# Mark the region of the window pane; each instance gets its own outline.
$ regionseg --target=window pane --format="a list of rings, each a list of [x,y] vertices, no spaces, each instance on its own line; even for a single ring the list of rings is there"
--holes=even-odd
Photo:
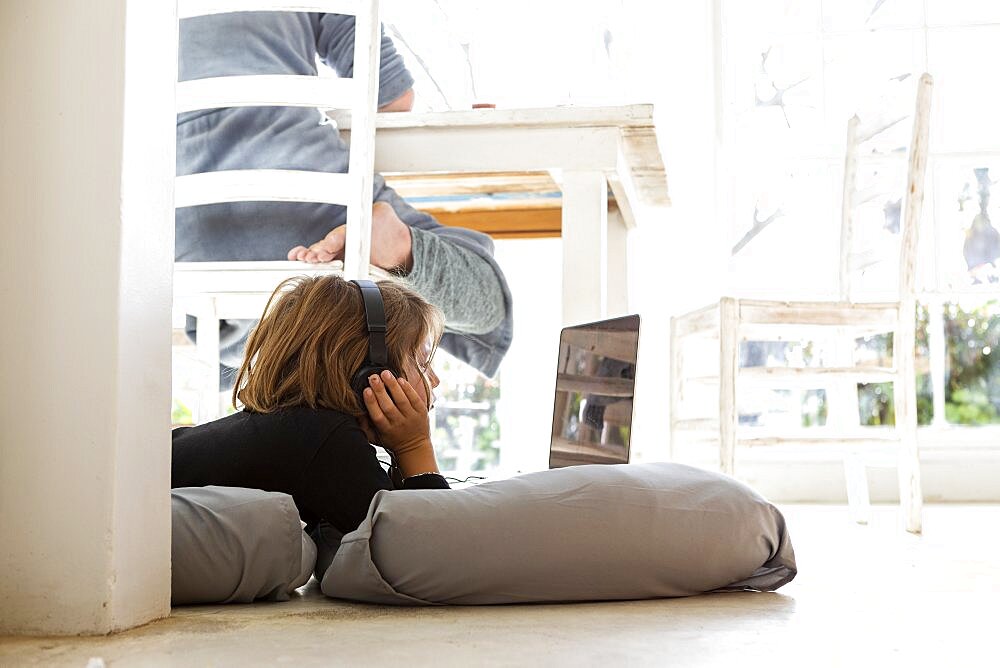
[[[926,0],[927,24],[933,26],[949,25],[949,26],[1000,22],[1000,4],[992,0]]]
[[[923,27],[923,3],[912,0],[837,0],[823,3],[823,26],[825,31],[872,30],[890,27]]]
[[[889,299],[895,299],[898,292],[898,277],[903,199],[906,186],[906,165],[901,156],[900,160],[867,163],[863,161],[859,167],[857,182],[858,197],[862,199],[854,209],[854,239],[850,250],[856,271],[853,277],[855,294],[859,297],[882,295]]]
[[[773,33],[771,34],[816,32],[819,28],[819,0],[755,0],[751,2],[744,0],[724,0],[723,14],[724,18],[724,31],[730,34]]]
[[[933,393],[930,375],[930,357],[928,336],[929,316],[927,307],[918,304],[916,323],[915,358],[916,370],[917,417],[918,425],[929,425],[933,418]],[[869,383],[858,385],[859,414],[862,426],[895,425],[893,383]],[[883,366],[888,367],[893,365],[893,336],[889,334],[881,334],[856,339],[855,360],[859,366]]]
[[[735,185],[734,215],[731,254],[731,282],[741,293],[760,295],[779,291],[784,295],[814,296],[818,294],[834,294],[837,289],[837,278],[839,235],[839,189],[828,166],[814,163],[762,163],[751,156],[746,157],[739,169],[740,177]]]
[[[486,379],[473,368],[439,349],[435,355],[434,368],[441,382],[435,393],[433,442],[439,465],[445,471],[483,471],[496,467],[499,458],[500,430],[496,412],[496,404],[499,397],[499,379]]]
[[[947,382],[945,394],[946,421],[956,424],[977,425],[1000,423],[1000,308],[1000,301],[994,301],[977,304],[948,303],[945,308],[945,324],[947,347]]]
[[[905,151],[910,139],[916,82],[924,67],[924,37],[922,32],[910,29],[836,36],[827,40],[824,47],[825,79],[828,142],[836,148],[835,154],[843,154],[847,120],[856,113],[860,116],[864,130],[886,127],[863,147],[866,152]]]
[[[822,93],[822,43],[814,37],[804,38],[795,37],[774,41],[764,37],[748,37],[740,41],[732,40],[726,54],[728,93],[724,98],[731,115],[735,144],[745,151],[753,151],[762,156],[789,155],[816,155],[821,141],[824,115]]]
[[[980,161],[942,164],[935,171],[935,204],[936,244],[942,289],[954,290],[975,286],[983,286],[1000,283],[1000,234],[996,221],[1000,221],[1000,160],[985,160]]]
[[[980,151],[1000,149],[1000,125],[997,121],[997,94],[996,90],[997,68],[1000,61],[1000,26],[981,27],[930,31],[928,35],[928,70],[935,75],[934,108],[931,119],[932,149],[944,151]]]

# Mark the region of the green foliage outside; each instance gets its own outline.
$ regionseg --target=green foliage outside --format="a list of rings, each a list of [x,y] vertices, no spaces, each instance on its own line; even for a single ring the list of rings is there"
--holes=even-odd
[[[967,310],[954,303],[946,304],[944,316],[947,352],[946,357],[945,418],[949,424],[979,425],[1000,423],[1000,307],[1000,302],[992,301]],[[893,425],[894,420],[892,383],[859,385],[859,398],[863,425]],[[917,382],[918,424],[929,425],[933,417],[933,399],[929,373],[918,373]],[[921,307],[918,312],[916,346],[918,369],[927,368],[929,356],[927,308]],[[863,345],[880,346],[886,363],[892,363],[892,336],[874,337]]]
[[[475,370],[439,350],[435,362],[435,368],[442,383],[436,391],[436,421],[434,427],[433,439],[438,460],[443,469],[454,469],[485,470],[496,466],[499,461],[500,426],[495,409],[501,392],[498,379],[488,379],[479,374]],[[464,456],[475,461],[464,467],[459,459]],[[472,453],[461,453],[468,448],[471,440]]]
[[[192,412],[188,406],[187,406],[177,398],[173,398],[172,406],[171,421],[172,425],[189,425],[193,424],[193,417]]]

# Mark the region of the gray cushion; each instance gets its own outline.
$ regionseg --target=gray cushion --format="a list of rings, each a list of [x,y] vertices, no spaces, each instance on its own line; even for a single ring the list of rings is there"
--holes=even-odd
[[[458,490],[403,490],[376,493],[365,521],[353,532],[345,535],[322,579],[322,591],[329,596],[385,604],[488,604],[552,601],[613,600],[684,596],[710,591],[747,589],[773,590],[790,581],[796,574],[795,559],[783,516],[776,508],[745,485],[729,477],[676,463],[579,466],[533,473]]]
[[[311,575],[316,557],[316,547],[303,530],[295,504],[290,495],[251,489],[209,486],[172,489],[172,604],[250,602],[257,599],[288,600],[290,592],[306,583]]]

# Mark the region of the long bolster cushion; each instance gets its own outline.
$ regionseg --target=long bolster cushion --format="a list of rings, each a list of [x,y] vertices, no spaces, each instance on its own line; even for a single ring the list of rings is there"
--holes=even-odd
[[[533,473],[456,490],[402,490],[377,493],[361,526],[344,536],[321,580],[321,590],[328,596],[366,602],[403,605],[468,604],[616,600],[685,596],[712,591],[777,589],[794,578],[797,565],[781,511],[745,485],[730,477],[679,464],[650,464],[577,466]]]
[[[171,490],[172,516],[172,604],[221,603],[248,603],[259,599],[280,601],[289,599],[290,592],[306,583],[311,576],[316,558],[316,547],[303,530],[297,509],[291,495],[244,488],[208,486],[180,488]]]

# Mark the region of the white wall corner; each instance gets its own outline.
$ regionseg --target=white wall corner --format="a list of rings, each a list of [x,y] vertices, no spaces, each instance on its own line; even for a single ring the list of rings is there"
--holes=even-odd
[[[5,602],[0,625],[3,634],[101,634],[135,626],[168,614],[170,590],[169,425],[170,393],[170,279],[173,256],[174,84],[176,77],[176,9],[174,3],[111,0],[95,10],[90,4],[59,0],[45,3],[0,4],[0,81],[0,146],[0,294],[7,317],[0,338],[0,596]],[[41,33],[49,44],[72,45],[72,58],[61,48],[36,48]]]

